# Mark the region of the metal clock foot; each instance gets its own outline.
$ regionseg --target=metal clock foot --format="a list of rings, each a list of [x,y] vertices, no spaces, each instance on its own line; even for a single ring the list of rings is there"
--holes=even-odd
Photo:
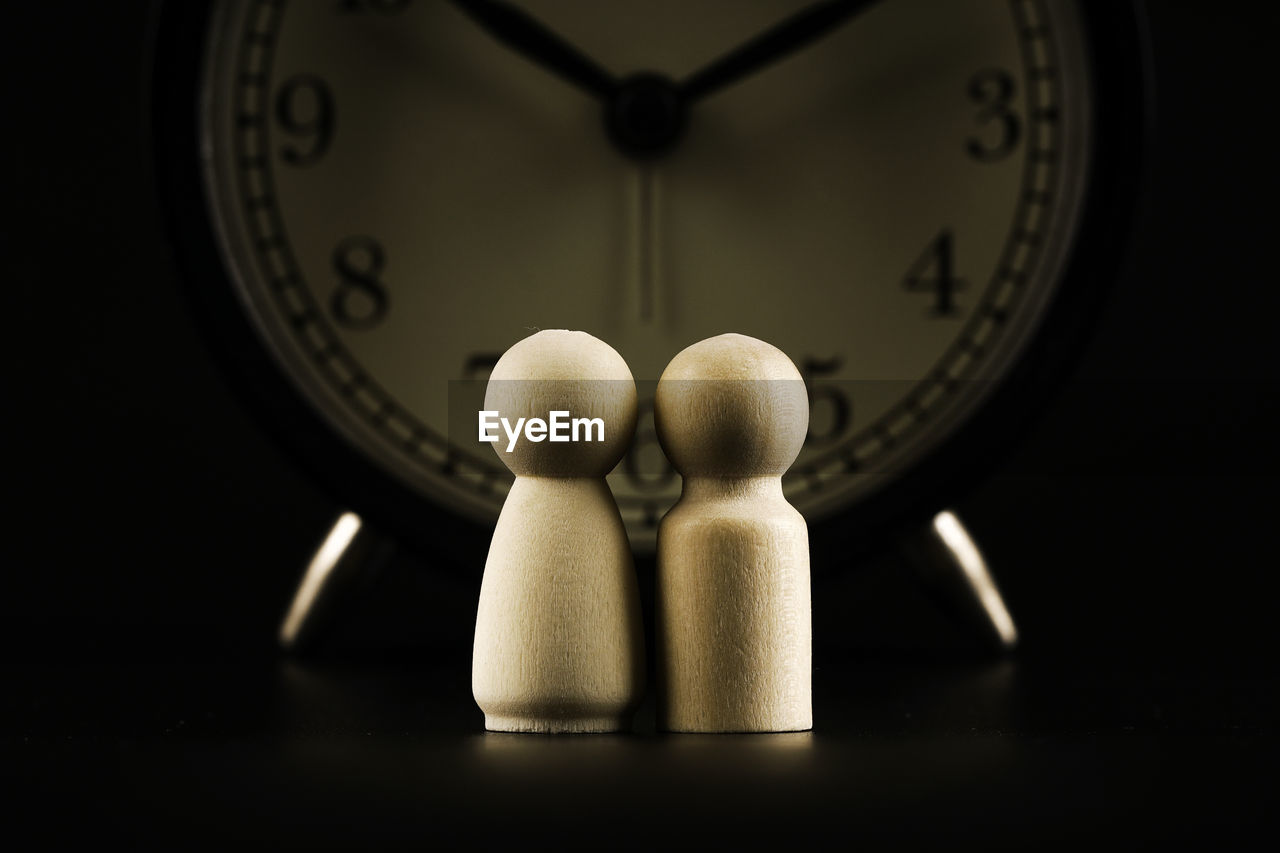
[[[334,624],[338,615],[349,606],[361,587],[373,578],[389,561],[395,551],[395,546],[390,539],[369,528],[356,513],[348,511],[339,515],[310,561],[279,631],[279,642],[285,650],[296,653],[304,652],[313,646]]]
[[[938,513],[904,545],[908,557],[931,592],[937,594],[943,605],[981,636],[984,642],[1002,652],[1011,651],[1018,643],[1017,628],[983,556],[966,528],[953,511],[944,510]]]

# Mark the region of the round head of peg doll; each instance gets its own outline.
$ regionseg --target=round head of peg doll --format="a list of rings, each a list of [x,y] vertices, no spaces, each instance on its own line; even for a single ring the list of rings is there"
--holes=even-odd
[[[609,345],[583,331],[543,330],[516,343],[502,356],[492,370],[485,396],[485,410],[496,411],[508,426],[499,425],[494,431],[499,437],[492,446],[499,457],[516,476],[575,477],[605,477],[624,455],[632,440],[638,413],[635,383],[624,359]],[[513,446],[506,429],[516,430],[520,417],[526,419]],[[529,425],[534,418],[540,420],[544,429]]]
[[[664,371],[657,387],[654,414],[660,444],[671,462],[684,476],[723,477],[781,476],[795,460],[806,438],[809,414],[807,393],[800,372],[783,352],[764,341],[738,334],[725,334],[695,343],[675,356]]]

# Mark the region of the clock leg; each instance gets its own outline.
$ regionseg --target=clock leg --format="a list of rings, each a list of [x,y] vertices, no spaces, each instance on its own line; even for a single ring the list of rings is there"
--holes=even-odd
[[[396,550],[392,541],[369,528],[356,513],[346,511],[337,518],[310,561],[279,631],[279,642],[285,650],[296,653],[304,652],[313,646],[334,623],[344,608],[348,606],[362,587],[386,565]]]
[[[942,510],[903,544],[909,559],[930,591],[938,595],[944,606],[982,637],[984,643],[1002,652],[1011,651],[1018,643],[1018,632],[997,585],[978,547],[961,521],[952,510]]]

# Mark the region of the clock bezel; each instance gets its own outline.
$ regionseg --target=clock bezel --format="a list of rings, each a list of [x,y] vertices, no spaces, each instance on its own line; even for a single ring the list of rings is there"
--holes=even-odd
[[[1017,360],[956,431],[872,495],[844,511],[810,523],[815,553],[872,547],[952,501],[1018,439],[1025,435],[1076,359],[1119,265],[1140,185],[1148,115],[1150,71],[1141,3],[1081,0],[1082,25],[1091,57],[1093,146],[1077,232],[1060,282],[1044,316]],[[237,298],[216,239],[201,173],[200,142],[201,84],[207,31],[216,0],[161,4],[153,48],[152,120],[158,183],[169,232],[194,317],[241,400],[280,448],[328,494],[360,512],[375,527],[395,536],[433,562],[470,564],[483,553],[491,528],[403,485],[350,445],[313,407],[269,352]]]

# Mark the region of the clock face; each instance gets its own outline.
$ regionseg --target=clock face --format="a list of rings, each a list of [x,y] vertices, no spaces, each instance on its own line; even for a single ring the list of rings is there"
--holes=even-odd
[[[491,449],[457,430],[463,380],[482,380],[503,350],[538,328],[582,329],[610,343],[628,360],[644,401],[671,356],[698,340],[732,330],[766,340],[785,351],[805,376],[811,392],[811,434],[784,484],[789,499],[811,519],[849,511],[945,441],[972,414],[1022,354],[1060,283],[1077,228],[1090,164],[1091,68],[1077,4],[1068,0],[882,0],[799,50],[690,105],[684,134],[661,157],[633,158],[610,141],[601,103],[498,41],[452,4],[422,0],[239,1],[217,4],[205,51],[201,127],[205,190],[231,286],[278,365],[331,427],[384,472],[433,502],[484,520],[496,517],[511,478]],[[529,0],[518,5],[619,78],[647,71],[678,81],[807,5],[785,0],[613,0]],[[651,411],[643,405],[637,441],[609,480],[635,542],[644,543],[680,488],[653,435]]]

